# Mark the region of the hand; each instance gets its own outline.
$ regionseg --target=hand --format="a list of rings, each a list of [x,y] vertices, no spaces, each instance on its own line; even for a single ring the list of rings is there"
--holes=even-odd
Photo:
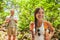
[[[10,18],[8,18],[7,20],[6,18],[6,23],[9,23],[10,22]]]
[[[51,39],[51,35],[48,33],[46,33],[46,40],[50,40]]]
[[[50,33],[49,36],[50,40],[52,38],[53,34]]]

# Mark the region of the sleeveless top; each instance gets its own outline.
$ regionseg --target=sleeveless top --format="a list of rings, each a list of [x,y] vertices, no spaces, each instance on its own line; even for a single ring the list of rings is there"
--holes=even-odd
[[[37,32],[35,36],[35,40],[44,40],[44,30],[45,32],[44,28],[44,24],[43,21],[41,27],[37,28],[36,30]]]
[[[48,26],[47,22],[44,22],[43,20],[41,27],[38,28],[36,28],[36,30],[35,30],[35,25],[33,29],[31,29],[34,32],[34,40],[47,40],[48,39],[49,40],[50,40],[48,36],[50,36],[48,35],[50,33],[50,31],[53,31],[53,28],[50,29],[50,27]],[[48,37],[47,39],[46,37]],[[47,35],[48,35],[48,36]]]

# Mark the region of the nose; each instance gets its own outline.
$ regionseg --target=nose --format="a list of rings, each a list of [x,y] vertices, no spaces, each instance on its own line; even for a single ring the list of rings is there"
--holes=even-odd
[[[42,13],[40,13],[39,16],[42,16]]]

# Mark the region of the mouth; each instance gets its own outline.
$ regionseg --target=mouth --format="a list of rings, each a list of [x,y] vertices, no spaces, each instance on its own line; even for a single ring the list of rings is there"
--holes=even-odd
[[[38,18],[42,18],[39,14]]]

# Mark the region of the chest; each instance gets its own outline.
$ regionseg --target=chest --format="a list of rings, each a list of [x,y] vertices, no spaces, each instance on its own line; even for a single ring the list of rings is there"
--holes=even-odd
[[[16,24],[15,21],[14,17],[10,17],[9,27],[10,26],[14,26]]]
[[[34,28],[35,33],[38,34],[36,33],[45,34],[45,32],[49,33],[48,25],[44,23],[42,23],[40,27],[38,27]]]

